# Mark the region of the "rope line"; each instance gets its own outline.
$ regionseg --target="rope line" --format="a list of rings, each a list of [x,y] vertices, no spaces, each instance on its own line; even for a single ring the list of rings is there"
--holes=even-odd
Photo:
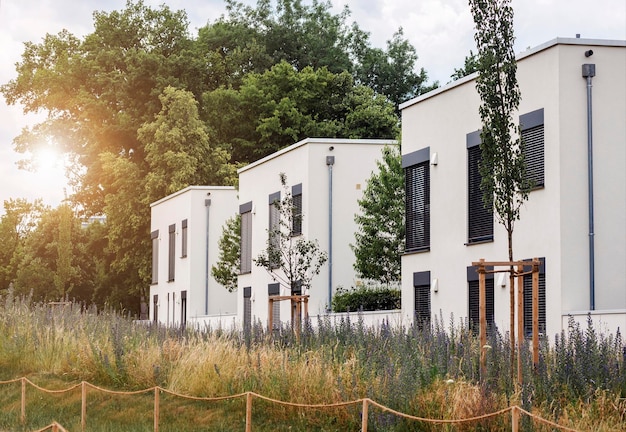
[[[73,390],[81,386],[81,384],[80,383],[65,389],[55,390],[50,390],[39,386],[31,381],[27,378],[24,378],[25,381],[35,388],[43,392],[53,394],[59,394],[68,392]]]
[[[564,431],[571,432],[579,432],[578,430],[566,427],[558,424],[549,420],[547,420],[523,409],[519,407],[518,408],[521,412],[538,421],[541,423],[543,423],[552,427],[555,427]]]
[[[435,424],[457,424],[473,422],[491,418],[508,412],[516,408],[523,414],[543,424],[568,432],[580,432],[575,429],[563,426],[527,411],[518,406],[511,406],[492,413],[488,413],[480,416],[461,419],[432,419],[415,416],[397,411],[368,398],[329,404],[306,404],[283,401],[252,392],[245,392],[227,396],[213,397],[199,397],[181,394],[156,386],[148,389],[133,391],[115,391],[100,387],[84,381],[65,389],[51,390],[44,388],[24,377],[6,381],[0,381],[0,385],[5,384],[10,384],[23,381],[28,383],[39,391],[55,394],[65,393],[76,389],[84,385],[88,387],[105,393],[119,395],[135,395],[148,393],[157,390],[170,395],[186,399],[200,401],[219,401],[237,398],[250,395],[269,402],[292,407],[316,409],[351,406],[366,402],[382,410],[404,418],[419,421]],[[55,422],[34,432],[41,432],[52,430],[56,427],[60,432],[68,432],[60,424]]]
[[[98,390],[102,392],[110,394],[123,395],[136,395],[152,392],[158,387],[153,387],[148,389],[133,391],[116,391],[103,388],[94,385],[87,382],[85,382],[85,385],[90,388]]]
[[[497,416],[507,412],[513,409],[513,407],[509,407],[496,412],[474,417],[462,419],[431,419],[414,416],[397,411],[380,404],[368,398],[369,403],[383,410],[405,418],[420,421],[437,424],[456,424],[463,423],[472,422]]]
[[[158,387],[164,393],[179,397],[186,399],[200,401],[218,401],[237,398],[242,397],[247,395],[247,393],[241,393],[228,396],[214,397],[200,397],[185,395],[178,393],[165,389]]]
[[[364,399],[358,399],[358,400],[342,402],[330,404],[305,404],[289,402],[279,400],[271,398],[252,392],[250,392],[252,395],[264,400],[276,403],[281,405],[294,407],[307,408],[316,408],[339,407],[360,404],[362,403]]]

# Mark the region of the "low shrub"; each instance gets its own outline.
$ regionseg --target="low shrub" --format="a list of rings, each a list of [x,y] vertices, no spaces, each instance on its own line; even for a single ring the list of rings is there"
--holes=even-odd
[[[349,290],[339,287],[332,300],[332,310],[335,312],[349,312],[364,311],[387,310],[400,309],[401,305],[401,293],[400,289],[381,286],[360,286]]]

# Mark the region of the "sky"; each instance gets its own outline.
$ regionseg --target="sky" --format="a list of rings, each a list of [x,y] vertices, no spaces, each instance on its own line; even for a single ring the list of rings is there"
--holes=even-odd
[[[351,10],[350,22],[356,21],[360,28],[370,33],[372,46],[384,48],[386,43],[401,26],[405,35],[415,48],[419,57],[417,67],[426,69],[430,82],[437,81],[442,85],[449,82],[454,69],[462,67],[465,58],[471,50],[476,51],[473,36],[474,30],[468,0],[331,0],[334,12],[339,13],[346,4]],[[515,52],[521,52],[558,37],[574,37],[579,33],[582,38],[599,39],[626,40],[626,0],[511,0],[514,11]],[[79,38],[93,31],[92,13],[97,10],[110,11],[124,9],[126,0],[0,0],[0,85],[16,78],[15,63],[20,61],[24,42],[40,42],[47,33],[55,34],[65,28]],[[71,190],[67,186],[63,173],[62,162],[49,156],[36,173],[19,169],[15,163],[24,156],[14,151],[13,140],[23,128],[37,122],[37,115],[24,115],[20,106],[8,106],[0,94],[0,215],[4,212],[3,202],[8,199],[25,198],[30,201],[41,197],[46,205],[57,206]],[[156,6],[166,4],[173,10],[183,9],[187,12],[191,32],[220,17],[225,11],[224,0],[144,0],[145,4]],[[255,4],[256,0],[242,0],[247,4]]]

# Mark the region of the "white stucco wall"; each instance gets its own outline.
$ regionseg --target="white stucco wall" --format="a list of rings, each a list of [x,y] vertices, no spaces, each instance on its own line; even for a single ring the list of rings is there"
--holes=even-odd
[[[151,231],[159,230],[159,270],[158,284],[150,286],[150,318],[154,320],[153,295],[159,294],[159,321],[166,324],[175,325],[180,323],[181,315],[181,291],[187,291],[187,322],[203,317],[236,316],[236,293],[230,293],[210,276],[207,279],[207,270],[216,263],[219,254],[218,243],[226,220],[235,215],[238,207],[237,192],[234,187],[202,186],[191,186],[151,204]],[[176,224],[176,246],[175,280],[168,283],[168,227],[172,224]],[[188,250],[187,257],[182,257],[182,222],[186,218],[188,225]],[[210,199],[210,205],[206,206],[206,199]]]
[[[596,63],[597,74],[593,82],[596,245],[596,309],[626,309],[626,176],[626,45],[603,47],[595,43],[586,46],[581,40],[567,40],[549,44],[518,56],[518,79],[522,96],[519,115],[544,108],[545,142],[545,187],[532,192],[515,226],[514,239],[515,259],[546,257],[546,284],[547,332],[552,335],[562,329],[562,311],[589,309],[587,167],[586,81],[581,76],[582,63]],[[431,282],[438,278],[438,292],[431,291],[431,310],[433,314],[443,313],[445,319],[452,314],[457,320],[468,315],[468,295],[466,267],[481,258],[491,261],[507,261],[506,233],[498,223],[494,224],[494,242],[467,246],[467,164],[466,135],[481,128],[478,110],[479,102],[473,75],[403,105],[403,155],[430,146],[430,154],[437,153],[439,163],[430,167],[430,252],[406,254],[403,258],[403,313],[408,320],[414,312],[413,272],[431,271]],[[509,287],[495,287],[495,319],[500,330],[509,330]],[[584,52],[592,47],[594,55],[586,59]],[[626,328],[626,312],[622,317]]]
[[[358,209],[357,201],[361,196],[367,180],[376,168],[376,160],[380,159],[383,146],[395,142],[384,140],[306,139],[239,170],[239,204],[253,202],[252,221],[252,257],[257,257],[266,246],[269,211],[268,197],[272,193],[280,191],[284,194],[278,174],[285,173],[290,192],[293,185],[302,184],[303,204],[303,235],[308,239],[318,241],[322,250],[329,252],[329,168],[326,162],[326,156],[335,156],[335,161],[332,169],[333,197],[332,223],[333,227],[332,266],[332,280],[330,284],[333,292],[340,286],[349,287],[354,285],[355,275],[353,268],[354,258],[350,245],[354,240],[354,216]],[[253,319],[266,323],[268,316],[268,284],[273,283],[272,277],[263,269],[253,264],[252,273],[239,276],[238,310],[243,314],[243,287],[252,287],[252,309]],[[314,279],[310,291],[309,312],[310,316],[325,313],[328,303],[329,267],[327,263]],[[290,302],[281,302],[281,321],[288,321],[290,317]],[[289,295],[289,290],[281,287],[281,295]]]

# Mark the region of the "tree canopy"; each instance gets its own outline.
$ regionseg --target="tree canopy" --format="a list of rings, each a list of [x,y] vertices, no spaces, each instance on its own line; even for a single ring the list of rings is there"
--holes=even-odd
[[[93,16],[94,31],[79,39],[66,30],[44,36],[39,42],[25,42],[21,60],[16,65],[17,76],[0,87],[8,104],[21,104],[26,113],[40,112],[48,114],[42,122],[24,129],[14,141],[16,151],[27,154],[44,142],[54,145],[73,162],[69,172],[75,192],[69,203],[87,215],[106,214],[105,237],[109,256],[99,262],[102,272],[114,274],[115,286],[124,286],[131,295],[144,294],[149,284],[149,203],[190,184],[226,185],[236,182],[235,167],[251,162],[307,136],[358,138],[395,138],[398,128],[397,104],[428,89],[424,69],[416,70],[417,53],[399,29],[385,49],[371,47],[368,33],[349,21],[350,9],[334,15],[329,1],[259,0],[254,7],[226,0],[227,13],[191,34],[186,12],[171,10],[168,6],[150,7],[141,0],[128,0],[124,9],[110,12],[96,11]],[[115,304],[124,295],[111,294]]]

